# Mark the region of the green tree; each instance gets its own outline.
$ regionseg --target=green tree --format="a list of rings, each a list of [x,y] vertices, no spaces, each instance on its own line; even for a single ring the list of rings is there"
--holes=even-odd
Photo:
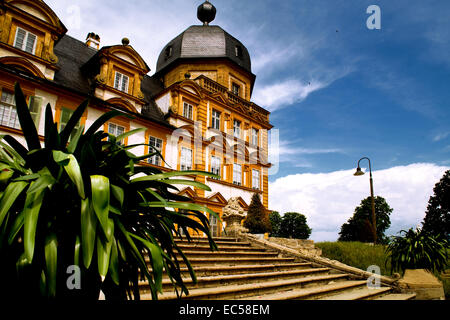
[[[271,236],[276,237],[280,237],[280,230],[281,226],[282,218],[279,213],[280,212],[274,211],[273,211],[269,214],[269,218],[271,226],[272,231],[271,232]]]
[[[433,190],[434,194],[429,199],[425,217],[423,223],[423,230],[431,234],[448,239],[450,239],[450,169],[444,173],[444,174],[440,181],[435,186]]]
[[[27,146],[23,146],[10,135],[0,135],[0,261],[0,281],[3,294],[15,299],[35,299],[40,296],[54,298],[97,299],[102,289],[107,299],[139,299],[139,278],[147,280],[153,299],[162,291],[162,276],[164,269],[178,292],[188,293],[180,271],[180,263],[186,264],[191,276],[195,281],[195,275],[188,261],[172,237],[179,232],[175,226],[185,230],[189,228],[207,234],[212,250],[216,247],[210,235],[208,221],[203,212],[215,213],[207,208],[189,202],[189,198],[178,196],[176,185],[188,184],[206,190],[211,190],[206,186],[194,181],[171,179],[176,176],[193,175],[216,176],[206,173],[193,171],[164,173],[157,169],[138,165],[141,161],[160,153],[156,150],[139,158],[130,152],[136,145],[124,146],[116,142],[144,129],[136,129],[116,137],[100,130],[104,123],[116,116],[129,116],[117,111],[112,111],[100,116],[87,131],[74,129],[88,106],[87,100],[77,108],[63,130],[59,133],[49,104],[45,110],[45,131],[43,147],[19,84],[15,88],[17,113]],[[81,273],[81,289],[71,290],[66,286],[68,266],[76,265]]]
[[[372,242],[373,238],[371,218],[372,214],[371,197],[367,197],[361,201],[360,205],[355,208],[354,215],[345,223],[341,227],[340,236],[338,241],[349,241]],[[377,238],[379,243],[385,243],[387,239],[384,233],[390,226],[390,215],[393,210],[388,204],[384,198],[380,196],[376,196],[374,200],[375,204],[375,211],[377,227]]]
[[[270,232],[271,228],[267,210],[262,203],[259,194],[255,193],[252,197],[251,203],[250,203],[248,211],[247,216],[244,222],[244,227],[248,229],[252,233],[263,233]]]
[[[306,217],[302,214],[295,212],[288,212],[283,215],[282,220],[280,226],[280,236],[286,238],[304,239],[308,239],[312,231],[312,229],[307,225],[307,221]]]

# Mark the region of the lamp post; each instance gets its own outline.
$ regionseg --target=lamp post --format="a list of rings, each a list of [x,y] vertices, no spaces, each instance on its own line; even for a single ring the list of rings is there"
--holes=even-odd
[[[364,175],[364,172],[361,170],[360,165],[360,161],[364,159],[367,159],[369,163],[370,181],[371,202],[372,216],[372,221],[373,241],[375,245],[377,238],[376,215],[375,212],[374,194],[373,189],[373,183],[370,158],[366,157],[362,157],[358,162],[357,168],[355,174],[354,172],[354,176],[359,176]]]

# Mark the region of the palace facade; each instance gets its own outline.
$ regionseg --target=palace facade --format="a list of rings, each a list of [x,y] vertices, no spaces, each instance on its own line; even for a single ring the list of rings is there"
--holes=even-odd
[[[101,46],[100,36],[92,32],[87,35],[86,41],[80,41],[66,34],[68,30],[49,6],[42,0],[0,0],[0,134],[9,134],[25,144],[17,117],[13,92],[15,83],[20,82],[42,142],[44,131],[44,108],[49,103],[60,130],[65,126],[70,116],[79,104],[89,97],[91,102],[79,124],[78,130],[89,127],[99,116],[112,109],[118,109],[133,116],[134,120],[124,117],[114,118],[101,129],[115,136],[140,127],[147,130],[131,136],[120,143],[131,145],[144,143],[158,149],[163,157],[153,156],[144,165],[157,167],[164,171],[179,170],[197,170],[213,172],[221,178],[187,177],[206,184],[211,188],[210,192],[188,186],[179,193],[189,195],[196,202],[212,209],[220,215],[231,198],[236,198],[246,211],[253,193],[259,193],[264,205],[268,209],[268,133],[272,126],[269,122],[269,112],[250,101],[256,77],[252,72],[249,52],[241,42],[216,25],[210,25],[216,14],[216,8],[207,1],[198,7],[198,17],[202,24],[190,26],[163,48],[158,58],[155,72],[151,75],[147,63],[125,37],[118,45]],[[210,220],[213,235],[220,236],[224,227],[212,216]],[[138,146],[131,151],[140,156],[151,152],[150,146]]]

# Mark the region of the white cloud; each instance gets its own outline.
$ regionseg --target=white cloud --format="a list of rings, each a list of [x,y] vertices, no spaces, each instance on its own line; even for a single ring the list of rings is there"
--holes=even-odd
[[[283,81],[264,86],[261,88],[256,89],[253,95],[253,99],[256,103],[272,112],[281,108],[304,100],[307,96],[313,92],[323,88],[327,85],[317,81],[312,81],[307,83],[303,83],[298,80],[292,79]]]
[[[313,174],[301,174],[291,175],[278,179],[269,185],[269,201],[270,209],[283,213],[291,211],[299,212],[307,216],[308,224],[313,230],[311,239],[317,241],[333,241],[337,240],[341,225],[347,221],[353,214],[355,207],[359,205],[362,200],[370,195],[369,186],[369,179],[367,175],[360,177],[353,176],[354,169],[327,173]],[[379,195],[385,198],[388,203],[394,210],[390,217],[391,226],[386,234],[397,234],[400,230],[417,226],[423,220],[428,200],[432,194],[434,185],[440,180],[446,170],[450,168],[424,163],[419,163],[406,166],[400,166],[373,172],[374,188],[375,195]]]
[[[446,138],[450,135],[450,131],[441,133],[435,135],[432,140],[435,142],[441,141],[442,140]]]

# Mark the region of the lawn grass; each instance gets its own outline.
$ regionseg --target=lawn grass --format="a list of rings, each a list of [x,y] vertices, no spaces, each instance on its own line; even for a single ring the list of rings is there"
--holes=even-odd
[[[369,266],[374,265],[378,266],[382,275],[387,276],[391,276],[392,274],[390,267],[390,262],[387,258],[385,251],[386,246],[380,245],[374,245],[358,242],[319,242],[314,245],[322,250],[322,256],[331,259],[339,261],[343,263],[366,271]],[[450,279],[443,279],[440,274],[436,273],[435,274],[443,283],[446,299],[450,299]],[[450,259],[449,259],[448,268],[450,268]],[[450,248],[449,251],[449,256],[450,258]]]

